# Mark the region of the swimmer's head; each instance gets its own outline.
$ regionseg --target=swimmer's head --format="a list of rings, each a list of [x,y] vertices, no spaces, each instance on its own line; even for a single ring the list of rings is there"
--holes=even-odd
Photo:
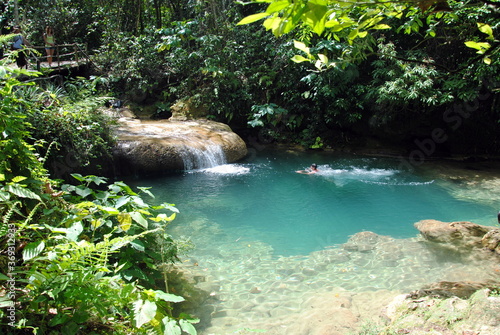
[[[311,167],[315,169],[317,168],[317,164],[313,163],[312,165],[311,163]]]

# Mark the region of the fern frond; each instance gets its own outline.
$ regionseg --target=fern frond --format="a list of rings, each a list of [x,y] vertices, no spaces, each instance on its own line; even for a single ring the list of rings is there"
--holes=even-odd
[[[39,159],[42,164],[44,164],[47,160],[51,152],[53,147],[54,147],[58,148],[56,147],[60,144],[58,142],[54,141],[52,141],[47,148],[45,155],[41,158]]]
[[[18,205],[22,205],[20,201],[15,201],[15,202],[11,204],[8,208],[7,212],[4,215],[2,219],[2,223],[6,225],[9,223],[11,218],[14,213],[21,214],[16,208]]]
[[[109,239],[109,235],[105,236],[103,241],[98,243],[90,243],[84,240],[78,242],[70,241],[66,243],[60,244],[48,249],[47,253],[52,257],[39,257],[34,259],[33,265],[33,269],[43,267],[43,263],[46,263],[46,275],[48,280],[52,281],[69,272],[75,270],[94,273],[103,272],[108,272],[108,262],[110,254],[118,252],[118,250],[139,237],[156,232],[160,229],[146,231],[136,235],[119,237]]]
[[[30,223],[33,218],[33,217],[37,211],[39,206],[43,204],[42,202],[38,202],[33,208],[30,212],[28,216],[18,227],[18,232],[20,232]]]

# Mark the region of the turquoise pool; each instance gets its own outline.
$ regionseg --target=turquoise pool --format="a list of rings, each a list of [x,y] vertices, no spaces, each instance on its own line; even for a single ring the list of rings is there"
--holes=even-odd
[[[262,151],[242,163],[222,165],[210,169],[187,171],[183,174],[133,181],[135,185],[152,186],[158,201],[175,203],[181,213],[173,224],[178,228],[202,217],[220,227],[221,231],[235,239],[258,240],[272,247],[276,256],[304,255],[323,248],[345,242],[349,236],[362,231],[369,231],[398,238],[413,237],[418,233],[412,224],[424,218],[446,221],[470,221],[481,224],[495,225],[497,209],[493,205],[455,196],[464,185],[451,180],[443,179],[426,169],[404,170],[399,160],[386,158],[350,157],[322,153],[269,151]],[[296,174],[296,170],[306,168],[313,162],[318,164],[320,173],[312,175]]]

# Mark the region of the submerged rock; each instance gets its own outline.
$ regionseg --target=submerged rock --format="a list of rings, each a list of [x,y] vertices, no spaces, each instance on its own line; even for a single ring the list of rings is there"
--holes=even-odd
[[[117,163],[118,174],[129,174],[133,173],[150,174],[158,174],[187,169],[193,169],[210,167],[214,165],[234,162],[246,157],[247,149],[245,142],[225,124],[207,120],[172,121],[173,120],[149,121],[126,118],[121,118],[115,132],[118,138],[117,144],[114,150],[114,156]]]
[[[350,238],[343,246],[344,249],[348,251],[369,252],[377,248],[377,245],[382,242],[386,242],[391,240],[391,238],[386,236],[379,235],[373,232],[367,231],[357,233]]]

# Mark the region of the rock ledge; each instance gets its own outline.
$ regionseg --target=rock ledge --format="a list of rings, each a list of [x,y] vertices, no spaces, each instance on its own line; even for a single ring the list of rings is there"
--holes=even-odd
[[[202,119],[198,120],[176,121],[168,120],[156,121],[121,118],[118,121],[119,125],[115,130],[118,140],[113,152],[119,174],[159,174],[194,168],[203,168],[195,157],[199,153],[206,153],[212,150],[221,151],[225,162],[231,163],[244,158],[247,154],[247,148],[245,142],[225,124]],[[191,159],[188,167],[186,161]]]

